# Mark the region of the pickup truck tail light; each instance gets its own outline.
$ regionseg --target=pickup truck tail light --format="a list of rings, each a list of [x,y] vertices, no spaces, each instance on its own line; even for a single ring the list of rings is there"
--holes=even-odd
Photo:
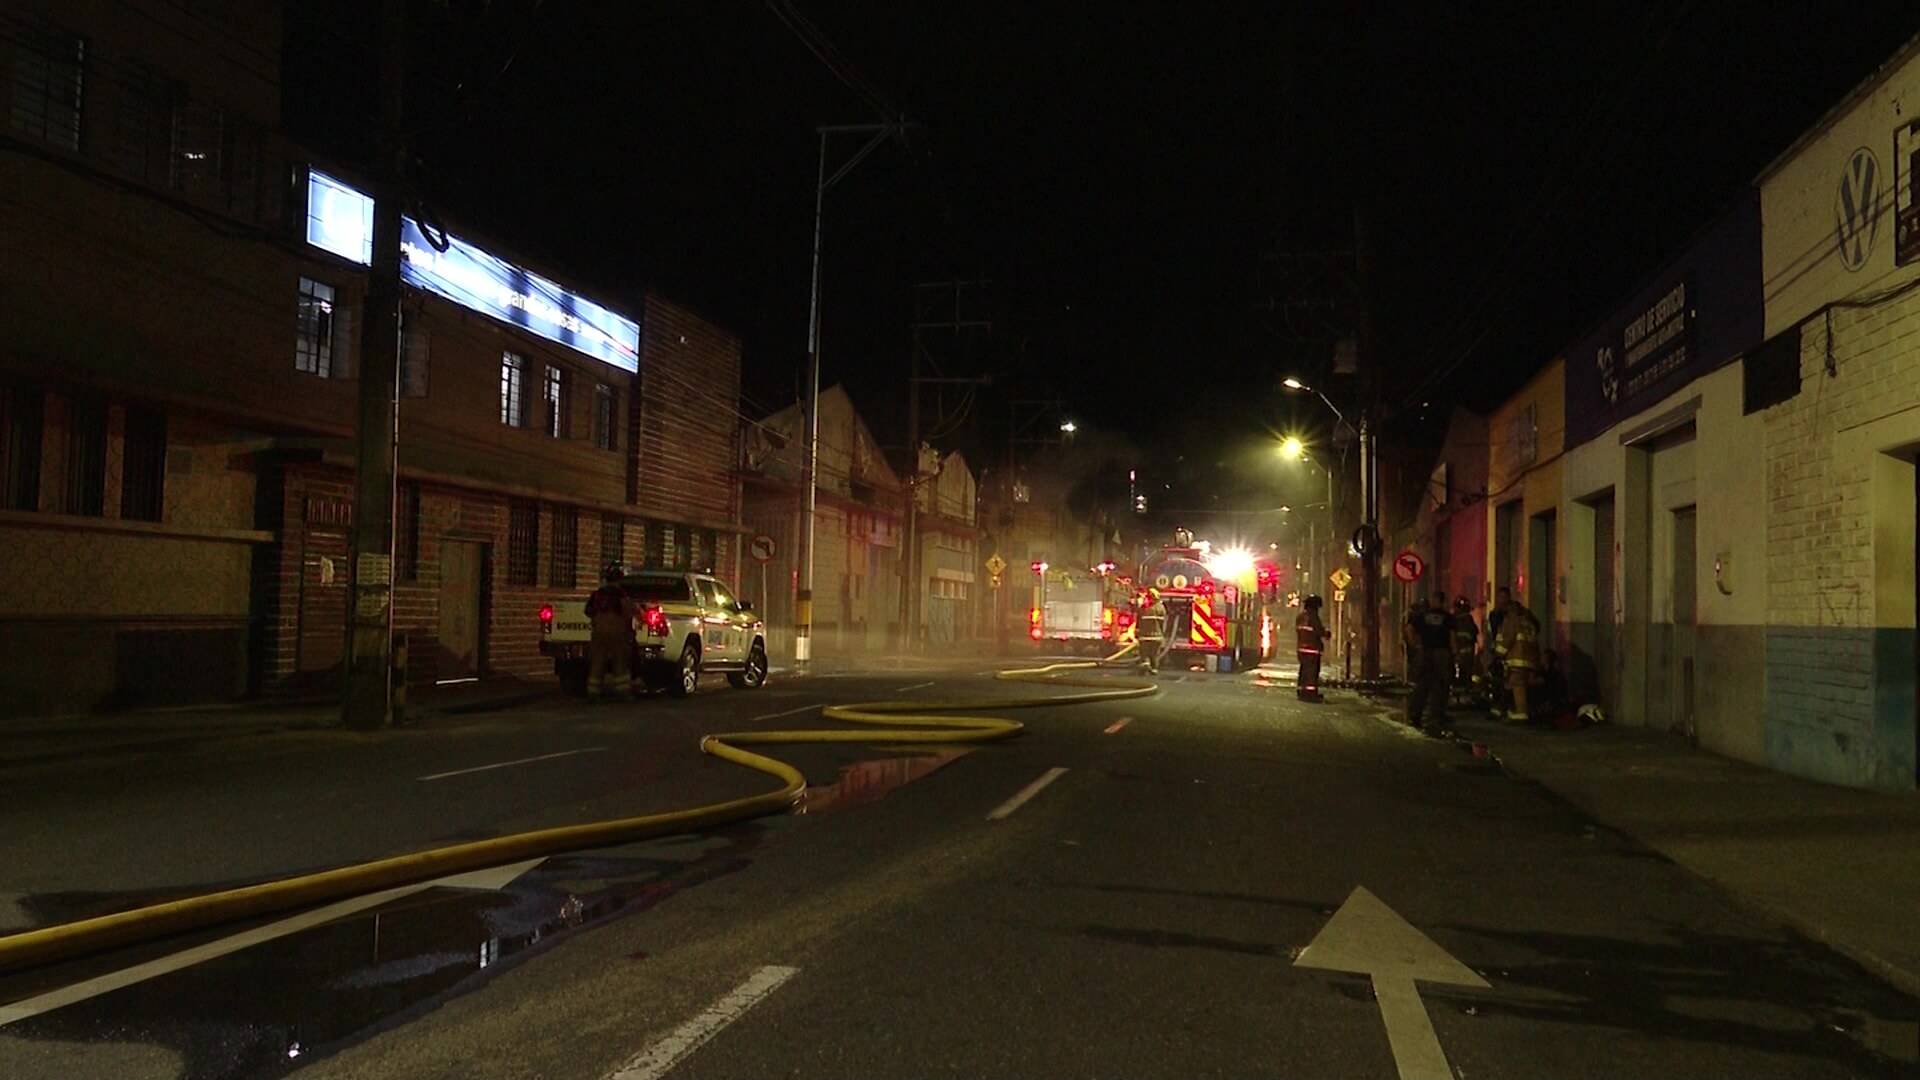
[[[554,609],[550,606],[543,606],[539,611],[539,616],[542,634],[550,634],[552,630],[554,614]]]
[[[648,636],[664,638],[669,636],[670,632],[668,619],[664,611],[658,607],[649,607],[644,610],[643,619]]]

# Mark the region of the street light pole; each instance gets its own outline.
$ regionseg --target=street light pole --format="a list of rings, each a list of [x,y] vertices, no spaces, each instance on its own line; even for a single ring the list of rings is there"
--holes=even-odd
[[[1362,525],[1356,537],[1362,561],[1362,628],[1363,632],[1362,679],[1371,682],[1379,678],[1379,557],[1382,540],[1379,532],[1378,461],[1375,430],[1368,412],[1363,410],[1355,427],[1359,445],[1360,489]],[[1288,389],[1315,394],[1332,412],[1340,424],[1348,424],[1345,416],[1325,394],[1293,377],[1287,377],[1281,384]]]
[[[806,404],[803,525],[801,530],[800,579],[796,599],[795,658],[796,672],[804,675],[810,668],[813,588],[818,485],[820,360],[819,336],[824,194],[862,161],[888,137],[918,126],[900,120],[881,123],[817,127],[820,143],[817,175],[808,335],[808,392]],[[825,169],[830,135],[838,133],[870,134],[868,141],[829,177]]]

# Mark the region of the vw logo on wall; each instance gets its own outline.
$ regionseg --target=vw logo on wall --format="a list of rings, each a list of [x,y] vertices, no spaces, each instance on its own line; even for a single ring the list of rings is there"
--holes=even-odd
[[[1835,204],[1837,249],[1842,263],[1848,271],[1858,271],[1865,266],[1875,246],[1880,215],[1879,163],[1871,150],[1863,146],[1856,150],[1848,160],[1839,183]]]

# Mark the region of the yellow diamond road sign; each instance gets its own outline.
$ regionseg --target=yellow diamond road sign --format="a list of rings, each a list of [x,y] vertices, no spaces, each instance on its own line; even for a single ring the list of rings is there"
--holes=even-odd
[[[1336,589],[1343,590],[1351,583],[1352,575],[1345,567],[1339,567],[1328,576]]]
[[[998,575],[1003,572],[1007,565],[997,552],[987,558],[985,565],[991,575]]]

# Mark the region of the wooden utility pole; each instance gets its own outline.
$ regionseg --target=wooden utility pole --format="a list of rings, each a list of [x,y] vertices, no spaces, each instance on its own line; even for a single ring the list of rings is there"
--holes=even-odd
[[[346,727],[369,730],[387,727],[391,720],[392,600],[400,326],[401,201],[403,186],[402,94],[404,89],[405,0],[383,0],[381,8],[376,160],[373,164],[374,210],[372,257],[368,280],[360,358],[350,596],[342,719]]]

